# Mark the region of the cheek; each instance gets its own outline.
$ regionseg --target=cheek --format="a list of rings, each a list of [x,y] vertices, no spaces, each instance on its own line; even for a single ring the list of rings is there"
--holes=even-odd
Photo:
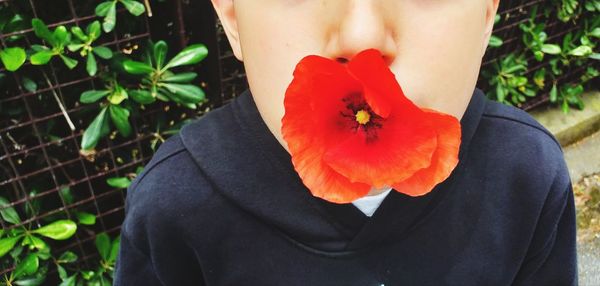
[[[480,19],[479,11],[475,8],[471,11],[445,11],[441,10],[429,11],[420,10],[420,12],[406,17],[398,31],[398,54],[393,69],[407,96],[418,105],[440,110],[445,109],[449,111],[459,109],[463,103],[457,96],[470,95],[478,74],[481,61],[481,48],[483,37],[483,18]]]
[[[283,22],[277,18],[270,17],[265,15],[266,17],[257,17],[250,23],[243,23],[244,30],[240,32],[246,74],[247,80],[263,119],[276,137],[280,138],[281,119],[285,111],[283,101],[286,89],[293,78],[293,70],[301,58],[309,54],[318,53],[318,50],[308,37],[304,31],[305,27],[289,22]]]
[[[247,17],[239,17],[240,23],[240,36],[246,73],[250,87],[255,95],[270,101],[269,109],[272,109],[273,116],[276,120],[283,115],[283,99],[286,89],[293,77],[293,70],[302,57],[311,54],[318,54],[323,41],[323,29],[316,21],[306,21],[310,9],[277,9],[273,8],[267,12],[255,12]]]

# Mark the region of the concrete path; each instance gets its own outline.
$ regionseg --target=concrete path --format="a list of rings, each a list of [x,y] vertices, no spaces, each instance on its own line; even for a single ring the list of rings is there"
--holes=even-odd
[[[568,166],[573,183],[579,182],[582,177],[600,172],[600,132],[597,132],[592,135],[576,143],[563,147],[564,156]],[[578,252],[579,285],[584,286],[595,286],[600,285],[600,233],[590,234],[589,230],[578,229],[578,245],[577,243]],[[584,231],[586,239],[582,239]]]
[[[580,141],[565,147],[563,146],[564,156],[568,166],[572,182],[575,183],[579,181],[583,176],[600,172],[600,132],[596,132]]]
[[[584,286],[595,286],[600,285],[600,237],[596,236],[594,240],[586,242],[578,242],[577,246],[578,256],[578,263],[579,285]]]

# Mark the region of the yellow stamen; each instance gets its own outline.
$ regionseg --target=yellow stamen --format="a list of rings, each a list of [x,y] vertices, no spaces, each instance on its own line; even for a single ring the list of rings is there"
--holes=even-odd
[[[369,122],[370,118],[370,114],[366,111],[361,109],[361,110],[358,111],[355,116],[356,120],[359,124],[363,124],[363,125]]]

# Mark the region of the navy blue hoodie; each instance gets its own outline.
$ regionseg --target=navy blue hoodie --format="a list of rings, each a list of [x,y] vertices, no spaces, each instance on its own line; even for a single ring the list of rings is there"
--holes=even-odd
[[[214,110],[184,126],[181,131],[164,142],[127,191],[125,218],[121,230],[121,245],[116,264],[114,286],[153,285],[411,285],[577,285],[576,226],[573,192],[561,148],[553,136],[525,112],[487,99],[480,89],[475,88],[465,114],[461,119],[462,137],[458,164],[449,177],[424,196],[413,197],[392,190],[371,218],[365,215],[352,204],[336,204],[312,196],[293,168],[290,156],[271,133],[260,116],[249,88],[227,104]]]

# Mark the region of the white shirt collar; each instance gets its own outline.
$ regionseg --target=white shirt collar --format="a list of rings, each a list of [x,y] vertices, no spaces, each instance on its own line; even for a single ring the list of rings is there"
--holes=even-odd
[[[362,197],[352,202],[352,203],[366,215],[371,217],[376,210],[384,199],[389,193],[393,188],[384,188],[388,190],[383,192],[376,195]]]

